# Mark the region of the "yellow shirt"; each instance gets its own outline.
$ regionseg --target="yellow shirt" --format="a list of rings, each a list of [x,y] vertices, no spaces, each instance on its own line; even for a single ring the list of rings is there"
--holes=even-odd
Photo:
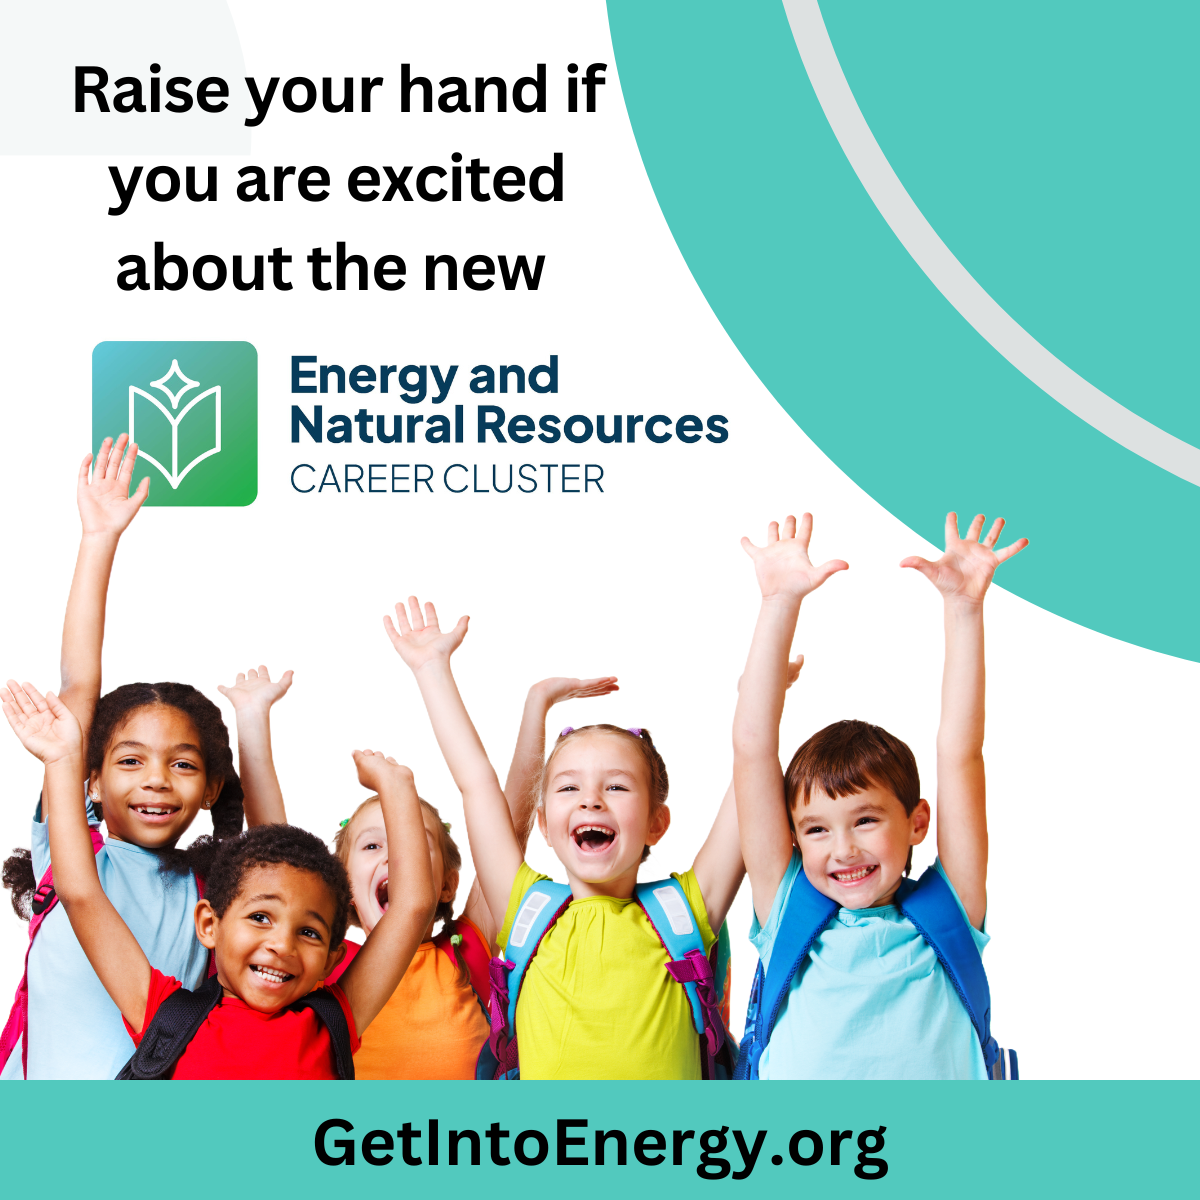
[[[685,989],[666,971],[667,953],[641,907],[632,899],[597,896],[574,900],[544,938],[528,968],[517,1005],[516,1026],[522,1079],[700,1079],[701,1073],[700,1046]],[[715,941],[694,871],[676,877],[685,892],[707,952]],[[526,889],[545,878],[523,863],[515,878],[498,944],[503,949]]]
[[[420,945],[398,987],[364,1033],[359,1051],[354,1055],[355,1073],[357,1079],[474,1079],[477,1056],[490,1031],[490,1024],[469,982],[461,982],[456,964],[431,941]]]

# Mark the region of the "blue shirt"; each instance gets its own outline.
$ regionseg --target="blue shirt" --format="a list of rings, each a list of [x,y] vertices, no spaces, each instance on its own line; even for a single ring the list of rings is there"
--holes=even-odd
[[[761,1079],[987,1079],[983,1057],[974,1028],[953,984],[930,947],[896,905],[864,909],[840,908],[816,940],[806,965],[794,979],[759,1065]],[[800,855],[796,851],[779,886],[766,927],[753,920],[750,935],[766,972],[790,890],[802,870]],[[989,935],[971,927],[972,935],[981,952]],[[963,905],[947,879],[960,909]],[[939,861],[934,867],[946,878]]]
[[[72,929],[65,909],[60,902],[51,911],[36,934],[28,959],[29,1020],[28,1033],[28,1079],[114,1079],[135,1050],[119,1011],[90,965]],[[160,873],[158,855],[130,843],[109,839],[95,858],[103,889],[155,967],[194,991],[207,976],[207,951],[196,939],[193,914],[199,896],[195,877]],[[32,838],[32,856],[35,880],[39,882],[50,864],[47,823],[34,818]],[[21,1079],[21,1044],[16,1045],[0,1078]]]

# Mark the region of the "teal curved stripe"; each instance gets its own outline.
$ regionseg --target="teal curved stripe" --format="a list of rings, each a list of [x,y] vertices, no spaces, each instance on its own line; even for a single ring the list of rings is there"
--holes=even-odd
[[[645,3],[609,0],[609,17],[621,85],[644,164],[679,248],[714,311],[745,358],[786,411],[847,474],[918,533],[937,544],[947,508],[1006,516],[1013,534],[1030,536],[1032,547],[1003,569],[1006,588],[1070,620],[1150,649],[1200,661],[1194,598],[1198,573],[1188,534],[1200,517],[1200,490],[1117,445],[1057,404],[993,349],[937,291],[889,229],[850,167],[815,98],[780,3]],[[1138,379],[1119,358],[1143,359],[1147,350],[1116,323],[1096,333],[1098,361],[1126,382],[1120,401],[1149,419],[1178,412],[1187,438],[1194,415],[1194,376],[1191,397],[1136,398]],[[866,45],[873,5],[826,2],[821,7],[851,85],[874,129],[873,106],[839,39],[859,20]],[[920,160],[921,129],[906,126],[897,142],[879,141],[924,212],[935,211],[936,177],[910,179],[903,162]],[[982,6],[960,6],[943,36],[963,38],[962,53],[987,57],[989,43]],[[1038,275],[1036,262],[1001,299],[1037,337],[1043,330],[1021,314],[1040,310],[1019,294],[1021,282],[1035,294],[1064,284]],[[898,67],[888,78],[893,106],[903,112],[906,91],[924,84],[906,74],[904,33],[893,27],[885,54]],[[1152,194],[1113,233],[1116,254],[1158,210]],[[1134,123],[1140,85],[1148,112],[1155,104],[1154,61],[1125,67],[1146,75],[1128,85]],[[1176,125],[1180,144],[1190,140],[1193,108],[1153,114]],[[1110,6],[1066,4],[1093,33]],[[1123,38],[1129,9],[1113,6],[1112,39]],[[1006,95],[979,97],[1003,121]],[[1191,253],[1195,238],[1185,229],[1176,241],[1179,252]],[[990,278],[968,257],[963,260],[986,288]],[[1022,63],[1011,63],[1012,87],[1021,87]],[[1107,197],[1098,193],[1080,203],[1103,208]],[[1195,254],[1178,271],[1194,280]],[[956,221],[933,219],[942,236]],[[1003,232],[993,234],[997,254],[1005,252]],[[1066,359],[1089,378],[1088,363]]]

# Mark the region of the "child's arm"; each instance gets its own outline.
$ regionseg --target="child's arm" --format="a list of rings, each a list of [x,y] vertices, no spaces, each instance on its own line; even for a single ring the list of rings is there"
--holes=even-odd
[[[545,759],[545,727],[550,708],[569,699],[604,696],[619,689],[616,677],[598,677],[584,680],[573,678],[549,678],[533,685],[527,695],[517,740],[504,788],[516,834],[524,848],[534,823],[537,804],[537,792]]]
[[[67,605],[62,638],[60,698],[80,723],[84,747],[101,689],[101,659],[107,590],[119,538],[147,497],[150,479],[145,477],[132,497],[128,491],[137,454],[137,444],[128,445],[128,436],[122,433],[114,445],[109,438],[102,443],[89,480],[90,453],[81,464],[77,486],[77,499],[82,525],[82,537]]]
[[[547,716],[554,705],[569,699],[603,696],[619,689],[616,677],[599,677],[586,680],[562,677],[545,679],[533,685],[527,695],[517,739],[504,789],[514,830],[523,855],[535,820],[539,784],[545,758],[545,732]],[[493,945],[497,929],[492,920],[477,877],[473,884],[462,913],[487,936],[489,943]]]
[[[218,685],[218,690],[233,704],[237,726],[239,775],[244,794],[244,808],[247,826],[286,822],[285,804],[273,761],[270,728],[270,710],[273,704],[287,693],[292,683],[292,671],[287,671],[276,681],[272,681],[265,665],[244,674],[239,673],[232,688]]]
[[[365,751],[353,753],[360,782],[379,795],[388,846],[388,906],[339,982],[354,1013],[356,1029],[360,1036],[394,992],[424,936],[436,908],[429,851],[419,803],[411,771],[378,752]]]
[[[977,514],[964,538],[959,538],[957,513],[949,513],[946,524],[946,552],[936,563],[913,555],[899,565],[918,569],[942,594],[945,607],[945,654],[941,716],[937,744],[937,846],[940,860],[973,925],[981,929],[986,911],[986,883],[988,848],[984,759],[985,684],[983,600],[998,565],[1025,547],[1029,539],[1022,539],[996,552],[994,548],[1005,522],[998,518],[985,538],[980,539],[985,517]]]
[[[150,962],[101,886],[79,786],[82,770],[82,742],[79,722],[52,691],[44,697],[27,682],[23,687],[11,679],[0,695],[5,716],[24,746],[45,764],[44,800],[48,808],[49,838],[55,890],[68,915],[74,933],[101,982],[132,1028],[141,1029],[144,1021],[151,977]]]
[[[725,919],[746,873],[739,840],[738,817],[734,785],[731,781],[707,838],[696,858],[693,867],[703,897],[711,928],[717,932]],[[787,664],[785,688],[790,688],[798,677],[803,665],[803,654]]]
[[[848,569],[846,562],[834,559],[816,568],[807,556],[813,520],[806,512],[797,526],[794,516],[786,518],[782,532],[774,521],[769,527],[767,546],[759,548],[743,537],[742,546],[752,558],[763,599],[739,693],[733,729],[735,791],[741,850],[750,880],[755,911],[761,924],[768,920],[774,897],[792,855],[792,837],[786,808],[783,775],[779,759],[779,729],[788,677],[788,658],[802,599],[837,571]]]
[[[410,597],[407,615],[403,604],[396,604],[396,625],[386,616],[384,626],[398,653],[414,673],[442,754],[463,797],[471,853],[482,890],[496,929],[502,925],[512,885],[523,859],[523,849],[514,830],[505,795],[459,693],[450,669],[450,657],[467,632],[469,618],[463,617],[449,633],[441,632],[433,604],[426,604],[424,618],[416,597]]]

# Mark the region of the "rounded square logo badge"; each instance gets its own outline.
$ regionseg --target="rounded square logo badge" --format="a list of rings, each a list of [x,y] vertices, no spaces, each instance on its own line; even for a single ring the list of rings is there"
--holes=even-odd
[[[93,350],[92,445],[94,453],[104,438],[127,432],[140,448],[131,486],[150,476],[148,504],[160,506],[247,506],[257,496],[257,350],[245,341],[104,341]]]

